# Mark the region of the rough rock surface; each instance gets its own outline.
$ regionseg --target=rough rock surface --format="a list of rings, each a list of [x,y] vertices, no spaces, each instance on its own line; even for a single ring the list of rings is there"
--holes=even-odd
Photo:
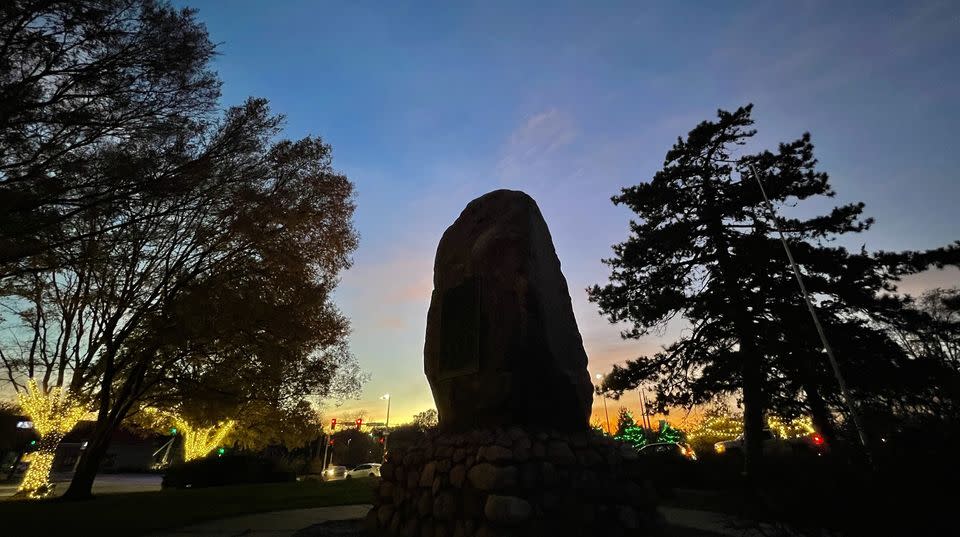
[[[587,431],[592,402],[592,387],[587,368],[587,359],[573,313],[568,288],[546,224],[534,200],[522,191],[496,190],[472,201],[444,234],[438,246],[434,269],[434,287],[427,322],[424,367],[438,408],[441,429],[450,431],[518,425],[554,428],[563,431]]]

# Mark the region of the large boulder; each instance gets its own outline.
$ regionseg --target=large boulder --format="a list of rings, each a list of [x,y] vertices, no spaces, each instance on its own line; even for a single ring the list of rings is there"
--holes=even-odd
[[[424,367],[438,408],[441,429],[451,430],[514,425],[556,428],[567,431],[588,429],[593,393],[587,368],[587,359],[573,313],[568,288],[546,224],[535,201],[522,191],[496,190],[472,201],[444,234],[438,246],[434,268],[434,287],[427,322]]]

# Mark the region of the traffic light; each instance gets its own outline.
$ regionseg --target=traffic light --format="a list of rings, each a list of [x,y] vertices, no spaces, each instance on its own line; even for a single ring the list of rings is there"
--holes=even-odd
[[[334,439],[332,438],[330,438],[328,442],[329,447],[334,445]]]
[[[355,422],[357,432],[358,431],[360,431],[362,426],[362,418],[357,418]]]
[[[336,418],[332,418],[331,420],[331,424],[330,425],[331,431],[335,429],[337,423],[337,419]]]
[[[221,456],[225,454],[225,448],[221,447],[216,451],[218,452],[218,456]]]

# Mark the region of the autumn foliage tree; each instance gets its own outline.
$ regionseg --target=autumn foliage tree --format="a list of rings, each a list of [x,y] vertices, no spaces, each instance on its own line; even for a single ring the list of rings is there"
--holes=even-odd
[[[358,240],[352,225],[354,202],[352,183],[332,167],[331,148],[318,138],[281,139],[282,118],[271,113],[265,99],[253,99],[222,112],[216,109],[219,83],[207,65],[215,49],[192,12],[149,0],[19,1],[0,6],[0,46],[17,53],[3,55],[0,103],[3,161],[0,179],[4,245],[2,280],[4,319],[3,359],[9,383],[20,388],[36,377],[44,389],[62,387],[95,413],[97,420],[65,497],[86,497],[115,427],[145,403],[186,410],[190,401],[217,401],[207,410],[195,403],[190,411],[199,420],[221,420],[208,412],[257,404],[293,411],[308,397],[334,393],[354,366],[345,345],[349,323],[332,302],[332,294]]]
[[[228,112],[223,122],[200,134],[211,140],[207,146],[199,136],[195,143],[181,146],[197,154],[156,153],[153,159],[138,161],[143,167],[162,166],[165,159],[191,163],[180,170],[193,175],[193,188],[128,214],[132,218],[155,209],[157,215],[141,224],[122,226],[123,233],[98,238],[111,245],[99,278],[122,283],[108,311],[118,321],[97,360],[98,425],[78,465],[70,490],[87,492],[110,433],[143,397],[199,398],[211,392],[240,401],[258,400],[281,406],[301,394],[328,394],[338,368],[351,361],[345,347],[348,325],[331,301],[331,294],[357,240],[351,225],[352,184],[331,169],[330,148],[317,139],[272,142],[280,121],[270,114],[264,101],[253,100]]]
[[[436,428],[439,424],[438,414],[436,409],[427,409],[414,415],[412,422],[412,425],[421,431],[425,431]]]
[[[44,408],[70,409],[56,414],[80,414],[91,398],[87,384],[107,326],[90,313],[104,303],[86,268],[99,257],[89,240],[106,204],[120,205],[136,199],[143,203],[166,190],[180,188],[172,176],[160,181],[149,175],[105,173],[105,157],[115,148],[149,136],[160,136],[212,116],[220,83],[206,66],[214,51],[203,27],[192,19],[192,12],[149,0],[13,0],[0,4],[0,297],[5,308],[1,317],[0,357],[7,371],[6,380],[35,413]],[[56,449],[54,439],[68,430],[44,436],[44,450]],[[36,421],[49,421],[51,417],[37,415]]]

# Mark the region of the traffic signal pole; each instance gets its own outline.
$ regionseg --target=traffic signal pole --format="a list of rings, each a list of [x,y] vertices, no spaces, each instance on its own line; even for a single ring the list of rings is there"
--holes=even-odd
[[[324,451],[322,468],[322,472],[325,472],[327,468],[327,461],[329,445],[330,434],[329,433],[324,436]]]
[[[330,442],[331,436],[335,428],[337,421],[334,417],[331,421],[330,433],[329,431],[325,436],[325,443],[323,459],[322,468],[322,472],[326,471],[328,463],[328,453]]]

